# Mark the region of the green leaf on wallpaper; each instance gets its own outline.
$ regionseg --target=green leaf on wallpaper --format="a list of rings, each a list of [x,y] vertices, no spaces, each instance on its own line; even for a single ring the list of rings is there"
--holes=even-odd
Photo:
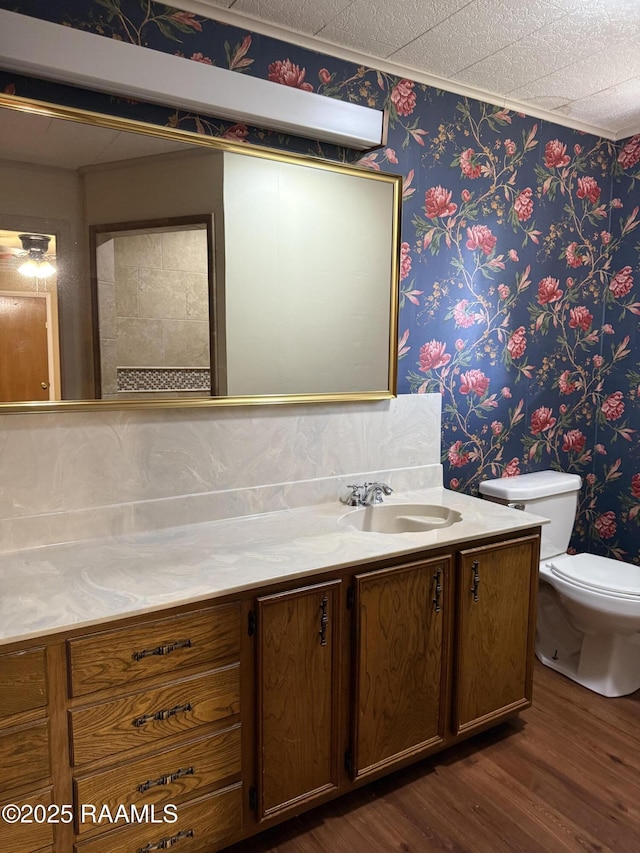
[[[176,22],[171,25],[160,19],[156,19],[151,23],[155,23],[158,28],[164,37],[174,42],[181,43],[181,40],[173,33],[173,27],[174,27],[184,32],[189,32],[190,30],[181,25]]]

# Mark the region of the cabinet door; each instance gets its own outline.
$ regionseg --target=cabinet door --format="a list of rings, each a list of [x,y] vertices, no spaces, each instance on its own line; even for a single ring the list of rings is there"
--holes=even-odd
[[[446,660],[450,607],[448,601],[450,557],[443,557],[355,576],[355,687],[353,717],[353,776],[358,778],[420,752],[444,739]]]
[[[457,613],[458,621],[455,682],[457,686],[454,719],[455,733],[482,727],[531,704],[537,574],[539,540],[538,536],[529,536],[502,543],[470,549],[460,552],[457,580]]]
[[[340,689],[339,676],[340,626],[340,580],[258,598],[257,603],[258,751],[258,815],[261,820],[337,788],[339,779],[339,748],[338,737]]]

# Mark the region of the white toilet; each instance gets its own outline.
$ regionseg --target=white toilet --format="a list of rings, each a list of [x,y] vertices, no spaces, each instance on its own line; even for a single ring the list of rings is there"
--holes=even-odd
[[[550,523],[542,526],[539,585],[536,655],[545,664],[595,692],[610,697],[628,694],[640,689],[640,566],[589,554],[570,555],[566,553],[574,523],[581,480],[580,476],[554,471],[543,471],[507,478],[483,481],[478,489],[484,497],[551,519]]]

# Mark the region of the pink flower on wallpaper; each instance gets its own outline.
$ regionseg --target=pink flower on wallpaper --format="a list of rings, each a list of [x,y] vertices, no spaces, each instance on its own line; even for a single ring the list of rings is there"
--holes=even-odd
[[[537,435],[550,429],[556,424],[556,418],[552,416],[552,409],[545,407],[541,407],[532,412],[530,428],[533,435]]]
[[[632,268],[629,266],[625,266],[615,274],[609,285],[609,288],[616,298],[620,298],[628,294],[632,288],[633,284]]]
[[[416,95],[414,91],[414,82],[403,78],[393,89],[390,95],[390,99],[396,110],[398,116],[407,116],[412,113],[416,105]]]
[[[192,13],[184,11],[177,11],[169,15],[168,18],[178,23],[188,26],[199,32],[202,32],[202,26]]]
[[[616,391],[604,400],[601,406],[601,410],[607,421],[611,421],[619,419],[624,413],[625,407],[623,399],[623,393],[620,391]]]
[[[587,332],[593,319],[593,316],[585,306],[578,306],[575,308],[570,309],[570,314],[569,327],[576,329],[580,329]]]
[[[242,124],[235,124],[226,129],[223,135],[223,138],[236,141],[244,142],[248,135],[248,129],[246,125]]]
[[[458,478],[452,478],[450,481],[450,489],[454,490],[458,488],[460,484],[460,482]]]
[[[500,283],[497,288],[500,298],[504,300],[508,298],[510,291],[508,286],[503,283]]]
[[[634,498],[640,499],[640,473],[637,473],[632,476],[631,487],[631,491]]]
[[[560,300],[562,297],[563,293],[559,286],[559,280],[549,276],[547,276],[539,282],[538,289],[538,303],[541,305],[548,304]]]
[[[491,424],[491,428],[493,435],[497,436],[501,434],[503,430],[503,423],[499,421],[494,420]]]
[[[623,203],[618,197],[612,199],[611,203],[611,207],[616,209],[619,208],[623,207]]]
[[[318,73],[319,78],[322,83],[326,85],[331,81],[331,75],[327,68],[321,68]]]
[[[566,153],[566,145],[561,143],[557,138],[548,142],[545,147],[545,165],[549,168],[559,167],[568,165],[570,161],[570,157]]]
[[[595,451],[600,454],[602,455],[606,455],[606,450],[603,444],[596,444],[595,447]]]
[[[463,174],[470,179],[474,179],[479,177],[481,173],[481,165],[473,164],[472,159],[475,153],[472,148],[468,148],[460,155],[460,167]]]
[[[514,262],[518,262],[519,261],[519,257],[517,251],[513,249],[508,250],[509,259]]]
[[[502,473],[501,478],[507,478],[520,475],[519,461],[517,457],[510,460],[506,465]]]
[[[504,387],[501,389],[501,393],[504,399],[511,399],[512,395],[511,391],[509,387]]]
[[[593,362],[594,366],[598,369],[603,365],[604,361],[603,357],[600,355],[595,355],[593,358]]]
[[[286,59],[285,61],[277,60],[268,66],[268,77],[269,81],[296,88],[307,91],[313,91],[313,86],[309,83],[304,81],[306,70]]]
[[[594,485],[596,481],[596,476],[592,473],[588,473],[590,474],[587,474],[585,479],[590,486]]]
[[[407,278],[411,270],[412,262],[409,252],[410,252],[410,246],[408,242],[402,242],[401,247],[400,270],[400,277],[402,281]]]
[[[561,393],[566,395],[571,393],[575,390],[577,386],[575,382],[570,379],[571,373],[569,370],[564,370],[560,376],[558,382],[559,389]]]
[[[488,388],[490,379],[480,370],[476,369],[471,369],[460,375],[460,393],[466,395],[472,393],[480,397],[484,395]]]
[[[394,149],[390,148],[386,148],[384,153],[387,161],[393,164],[398,164],[398,159]]]
[[[419,363],[419,368],[421,372],[425,372],[431,369],[436,369],[444,366],[449,363],[451,356],[445,352],[446,344],[442,342],[431,340],[423,345],[420,350]]]
[[[453,214],[457,209],[457,205],[451,202],[452,192],[439,185],[429,189],[425,194],[425,210],[428,218],[434,219],[438,217],[449,216]]]
[[[578,247],[577,242],[572,242],[567,246],[565,254],[566,260],[568,265],[575,268],[587,263],[588,263],[588,258],[582,255],[577,251]]]
[[[601,514],[594,522],[594,526],[598,534],[601,539],[607,539],[611,538],[615,535],[617,530],[616,517],[614,511],[608,511]]]
[[[213,65],[212,61],[209,57],[205,57],[201,52],[197,52],[192,54],[190,58],[192,61],[196,61],[205,64],[209,65]]]
[[[602,242],[604,245],[608,245],[611,240],[611,233],[603,230],[600,235],[601,237]]]
[[[619,153],[617,160],[624,169],[633,168],[640,159],[640,134],[637,134],[628,141]]]
[[[469,453],[461,451],[463,444],[462,440],[458,440],[450,447],[447,454],[450,464],[454,467],[463,467],[469,460]]]
[[[512,359],[520,358],[524,353],[527,347],[525,326],[520,326],[511,335],[507,343],[507,349]]]
[[[504,145],[505,151],[508,156],[513,156],[516,151],[516,145],[514,141],[508,138],[504,140]]]
[[[453,315],[456,325],[463,328],[470,328],[476,321],[476,315],[467,311],[469,303],[465,298],[456,304],[453,311]]]
[[[472,196],[472,195],[470,191],[466,189],[463,189],[461,193],[461,197],[464,202],[469,202]]]
[[[467,236],[466,247],[471,250],[480,249],[485,255],[489,255],[493,250],[497,242],[497,238],[492,233],[490,229],[484,225],[475,225],[467,229]]]
[[[526,188],[519,193],[514,202],[514,209],[517,215],[518,221],[527,221],[531,216],[533,211],[532,188]]]
[[[581,199],[587,199],[590,203],[595,204],[599,201],[601,190],[593,177],[586,176],[578,179],[578,189],[576,193],[577,197]]]
[[[570,452],[581,453],[585,446],[586,438],[582,432],[576,428],[568,432],[564,435],[562,449],[566,452]]]
[[[455,343],[455,347],[457,351],[461,351],[463,350],[465,346],[465,342],[461,339],[456,339]]]
[[[609,324],[604,324],[602,327],[602,332],[606,334],[614,334],[615,332],[614,328]]]

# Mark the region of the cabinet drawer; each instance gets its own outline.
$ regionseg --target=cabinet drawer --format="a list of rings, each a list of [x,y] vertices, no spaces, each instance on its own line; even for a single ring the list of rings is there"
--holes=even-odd
[[[234,665],[176,681],[166,686],[136,693],[117,699],[70,711],[73,763],[77,765],[109,756],[132,748],[153,744],[164,738],[187,731],[201,725],[223,720],[239,713],[240,703],[239,663]]]
[[[194,796],[198,791],[241,773],[241,762],[240,726],[236,725],[221,732],[119,767],[85,776],[74,781],[75,815],[79,817],[79,804],[94,804],[98,815],[102,805],[106,805],[111,813],[115,813],[119,805],[134,805],[174,803],[178,799]],[[88,822],[75,827],[79,835],[94,828],[94,823]]]
[[[27,651],[0,655],[0,719],[22,712],[46,706],[47,701],[44,648],[36,648]]]
[[[107,688],[201,664],[214,663],[220,666],[238,661],[240,646],[240,605],[234,603],[200,611],[70,640],[67,644],[71,671],[70,675],[71,695],[77,697]]]
[[[46,778],[50,775],[50,763],[48,721],[46,720],[6,730],[0,736],[0,793],[20,785]]]
[[[24,797],[12,798],[11,802],[22,807],[22,818],[28,818],[31,822],[24,822],[9,824],[4,821],[0,820],[0,850],[12,853],[31,853],[53,844],[53,824],[42,820],[51,815],[46,808],[52,805],[52,788],[47,788]]]
[[[232,838],[240,832],[242,821],[242,785],[238,784],[218,792],[177,806],[177,821],[173,823],[149,823],[132,824],[120,830],[116,830],[74,845],[74,853],[147,853],[153,850],[174,849],[179,853],[208,850],[216,844]],[[160,805],[156,811],[161,814]]]

